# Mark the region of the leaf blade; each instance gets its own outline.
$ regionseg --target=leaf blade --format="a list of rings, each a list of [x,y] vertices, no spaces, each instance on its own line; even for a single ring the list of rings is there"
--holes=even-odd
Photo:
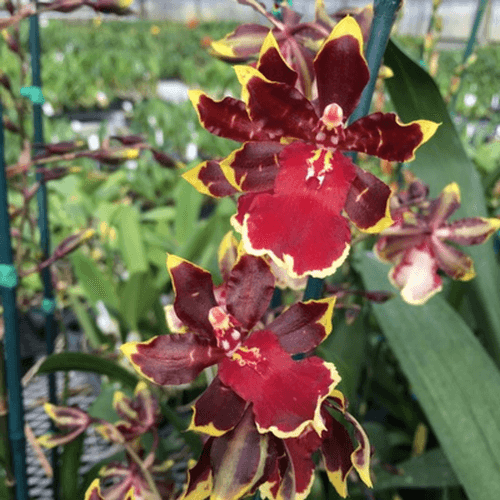
[[[500,390],[500,373],[487,353],[459,315],[440,295],[432,298],[427,304],[417,307],[406,304],[398,297],[383,305],[372,305],[376,317],[431,424],[449,460],[462,484],[471,498],[475,500],[487,500],[500,495]],[[368,289],[380,289],[386,285],[388,267],[365,254],[358,263],[358,268]]]

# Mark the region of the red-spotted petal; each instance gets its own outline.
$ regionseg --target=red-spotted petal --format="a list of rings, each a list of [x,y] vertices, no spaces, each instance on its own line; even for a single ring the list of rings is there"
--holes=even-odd
[[[360,229],[365,232],[376,233],[392,225],[393,221],[390,214],[390,207],[389,205],[391,193],[390,187],[372,174],[357,167],[356,172],[357,176],[352,182],[345,204],[345,210],[351,221]]]
[[[338,23],[319,51],[314,60],[314,65],[317,81],[320,113],[322,113],[328,104],[335,103],[341,107],[345,118],[350,116],[359,102],[361,94],[369,79],[369,69],[363,54],[363,40],[361,31],[356,21],[351,17],[347,17]]]
[[[233,430],[214,440],[212,445],[210,454],[213,474],[213,489],[210,498],[224,500],[237,500],[245,496],[261,478],[266,461],[269,436],[259,433],[254,423],[251,408],[248,408],[240,422]]]
[[[212,491],[213,479],[210,456],[212,445],[214,441],[214,437],[210,437],[205,444],[200,457],[197,463],[189,469],[187,483],[184,491],[181,500],[203,500],[210,496],[210,492]]]
[[[309,275],[322,278],[332,274],[346,260],[350,247],[350,230],[346,219],[332,212],[314,196],[287,195],[273,196],[266,194],[259,194],[254,198],[250,207],[245,215],[242,231],[242,237],[245,250],[252,255],[269,255],[278,266],[285,268],[292,277],[297,278]]]
[[[293,305],[266,327],[270,330],[278,337],[281,347],[291,355],[301,353],[305,353],[309,352],[319,345],[330,333],[332,328],[332,319],[335,301],[335,297],[332,297],[320,300],[312,300],[304,303],[300,302]]]
[[[193,407],[193,415],[189,430],[194,430],[208,434],[216,437],[224,434],[235,427],[241,419],[245,410],[246,402],[236,394],[233,390],[221,383],[219,377],[215,377],[213,381],[197,401]]]
[[[227,97],[220,101],[215,101],[202,92],[197,90],[190,90],[189,96],[198,115],[199,121],[205,129],[215,135],[240,142],[244,142],[250,140],[265,140],[269,139],[267,132],[263,131],[259,124],[253,123],[249,117],[244,102],[230,97]]]
[[[435,255],[428,241],[424,241],[421,245],[415,246],[404,253],[401,260],[389,273],[389,278],[392,284],[401,290],[401,297],[407,302],[414,305],[419,305],[424,303],[431,297],[437,293],[442,289],[442,281],[437,273],[438,267]]]
[[[274,334],[268,331],[257,331],[252,334],[239,349],[234,352],[231,358],[224,359],[219,368],[219,376],[222,382],[232,388],[240,397],[253,404],[255,420],[260,432],[270,431],[278,437],[297,437],[309,424],[319,433],[325,428],[320,415],[320,407],[322,402],[336,385],[340,379],[333,365],[315,357],[294,361],[287,352],[283,350]]]
[[[405,124],[401,123],[394,113],[383,113],[379,112],[360,118],[345,129],[345,137],[339,142],[338,147],[343,150],[351,150],[366,153],[386,160],[403,162],[413,160],[416,149],[431,138],[440,124],[425,120],[420,120]]]
[[[196,378],[203,369],[216,363],[225,357],[224,351],[209,341],[191,333],[156,336],[147,342],[130,342],[122,345],[120,349],[127,357],[137,371],[147,379],[159,385],[177,385],[190,382]]]
[[[235,194],[239,191],[229,183],[220,167],[220,163],[214,160],[210,160],[202,163],[185,173],[181,176],[201,193],[218,198]]]
[[[234,151],[226,158],[220,162],[220,167],[226,179],[235,190],[248,192],[253,191],[260,192],[272,189],[278,172],[278,154],[286,147],[278,142],[264,141],[259,142],[247,142],[240,148]]]
[[[448,240],[461,245],[476,245],[484,243],[496,231],[500,230],[500,219],[494,218],[484,218],[477,217],[473,218],[467,218],[458,220],[442,226],[433,233],[441,239]]]
[[[213,307],[218,306],[213,292],[213,281],[210,273],[199,267],[179,257],[169,254],[167,260],[167,267],[171,277],[173,286],[175,293],[174,308],[177,316],[180,320],[188,329],[197,333],[201,336],[208,339],[214,339],[213,330],[208,318],[209,310]]]
[[[256,69],[249,66],[236,66],[235,70],[242,87],[242,98],[247,104],[248,113],[253,123],[260,126],[261,130],[266,131],[269,139],[278,141],[283,137],[298,138],[311,141],[313,137],[313,129],[319,119],[310,101],[296,89],[287,84],[270,81]],[[258,140],[254,138],[250,137],[250,140]]]
[[[298,76],[296,71],[286,62],[281,53],[277,42],[271,30],[265,40],[261,48],[260,53],[259,60],[257,64],[257,69],[269,80],[288,84],[293,87],[295,85]]]
[[[261,258],[249,255],[242,255],[233,268],[226,284],[227,296],[226,303],[227,311],[235,317],[246,330],[250,330],[260,319],[268,307],[274,292],[274,285],[275,279],[266,261]]]

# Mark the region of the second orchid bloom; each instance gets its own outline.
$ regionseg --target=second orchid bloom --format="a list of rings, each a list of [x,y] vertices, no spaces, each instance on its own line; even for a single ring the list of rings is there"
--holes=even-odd
[[[363,54],[363,37],[357,22],[351,17],[346,17],[337,25],[321,47],[314,60],[315,86],[313,90],[314,99],[309,100],[296,88],[297,72],[286,63],[272,33],[265,39],[256,68],[236,65],[235,70],[242,86],[242,100],[227,97],[221,101],[215,101],[200,91],[191,91],[190,96],[203,126],[211,133],[245,143],[222,161],[206,161],[184,174],[184,178],[203,193],[217,197],[242,193],[232,224],[242,235],[245,251],[256,256],[268,255],[294,278],[310,275],[321,278],[332,274],[348,255],[351,236],[349,223],[342,212],[362,231],[378,232],[392,224],[389,209],[390,188],[376,177],[354,165],[342,152],[357,151],[392,161],[408,161],[413,159],[415,150],[433,135],[438,125],[424,119],[404,125],[393,113],[376,113],[362,118],[348,125],[347,120],[354,110],[369,79],[368,67]]]
[[[321,450],[330,479],[339,492],[345,496],[347,475],[354,466],[366,483],[370,484],[368,439],[360,425],[347,411],[343,395],[335,389],[340,379],[334,365],[314,356],[306,356],[329,335],[335,298],[296,303],[267,325],[263,321],[273,293],[275,280],[267,262],[262,258],[244,254],[238,257],[222,285],[215,287],[210,273],[195,265],[171,254],[166,260],[176,294],[169,322],[185,332],[158,336],[146,342],[131,342],[121,347],[138,372],[158,385],[176,385],[191,382],[208,366],[218,365],[218,374],[193,407],[194,412],[190,428],[209,435],[199,462],[191,471],[185,498],[203,498],[212,492],[212,498],[237,499],[258,489],[269,498],[305,499],[312,485],[315,465],[311,457],[316,450]],[[354,428],[358,443],[355,449],[345,428],[332,417],[330,410],[340,413]],[[295,360],[293,355],[306,353],[305,359]],[[237,463],[245,464],[234,470]]]

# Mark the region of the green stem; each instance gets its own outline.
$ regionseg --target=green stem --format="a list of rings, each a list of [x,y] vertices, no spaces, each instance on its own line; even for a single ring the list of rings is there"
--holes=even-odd
[[[139,467],[140,468],[144,478],[147,482],[150,489],[153,495],[153,500],[161,500],[161,497],[155,483],[153,478],[141,459],[129,444],[125,443],[124,442],[124,446],[130,456]]]

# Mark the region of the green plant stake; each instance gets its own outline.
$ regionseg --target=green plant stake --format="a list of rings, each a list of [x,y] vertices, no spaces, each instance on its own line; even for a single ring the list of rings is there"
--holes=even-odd
[[[370,79],[362,94],[360,102],[350,118],[351,123],[360,118],[368,114],[379,70],[382,60],[389,38],[392,26],[401,3],[401,0],[374,0],[374,13],[369,40],[366,49],[365,54],[370,72]],[[321,295],[323,279],[309,277],[303,300],[319,299]],[[357,155],[353,153],[349,155],[355,163]]]
[[[38,16],[34,15],[30,17],[29,46],[31,55],[32,77],[32,87],[28,87],[29,93],[28,97],[33,101],[33,111],[35,154],[44,141],[43,137],[42,106],[44,100],[41,88],[40,45]],[[56,334],[56,324],[54,316],[54,297],[50,270],[47,266],[41,273],[44,289],[44,297],[42,306],[45,316],[45,332],[47,355],[51,355],[54,350],[54,341]],[[36,173],[36,179],[40,184],[37,192],[38,212],[39,210],[38,225],[40,231],[42,256],[44,260],[50,256],[50,238],[48,222],[48,216],[47,193],[43,174]],[[51,451],[52,467],[54,472],[53,483],[54,498],[57,500],[59,487],[57,461],[58,463],[57,449],[55,448]],[[52,404],[57,404],[55,374],[50,374],[48,378],[49,400]]]
[[[4,329],[6,381],[8,390],[8,423],[11,457],[15,482],[16,500],[28,500],[26,469],[26,458],[25,449],[26,441],[24,433],[24,417],[21,380],[20,351],[15,288],[17,284],[17,276],[13,264],[12,248],[10,242],[10,224],[7,200],[7,185],[5,173],[3,119],[3,108],[0,100],[0,239],[1,243],[0,248],[0,287],[2,299],[4,323]]]

